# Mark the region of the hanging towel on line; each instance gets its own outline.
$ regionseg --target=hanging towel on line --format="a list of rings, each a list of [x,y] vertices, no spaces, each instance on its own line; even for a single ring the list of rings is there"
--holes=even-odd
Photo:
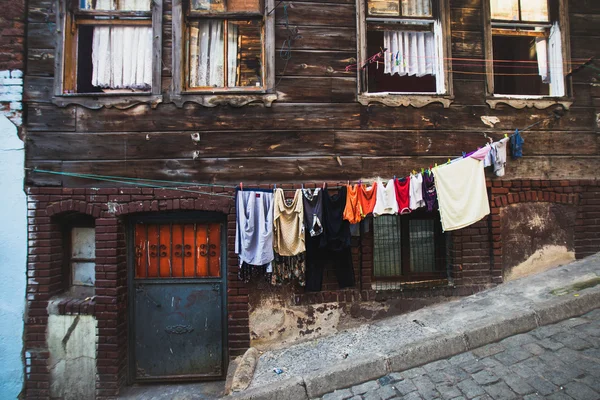
[[[372,213],[374,209],[376,203],[377,195],[377,183],[375,182],[371,187],[367,187],[366,184],[359,184],[358,193],[358,198],[361,215],[362,219],[363,218]]]
[[[422,187],[423,183],[423,178],[421,173],[419,173],[410,176],[410,209],[413,210],[423,207],[426,205],[423,199]]]
[[[433,168],[443,231],[450,231],[460,229],[477,222],[490,213],[484,170],[483,161],[472,157],[468,157],[452,163]]]

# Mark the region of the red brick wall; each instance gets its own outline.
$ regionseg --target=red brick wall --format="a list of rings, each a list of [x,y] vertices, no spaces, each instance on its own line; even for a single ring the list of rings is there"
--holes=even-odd
[[[2,10],[2,15],[0,18],[0,70],[24,70],[24,46],[25,24],[25,0],[17,0],[4,3]]]
[[[48,315],[48,299],[62,291],[62,242],[59,221],[61,216],[71,213],[87,214],[95,218],[96,234],[96,295],[93,303],[82,301],[63,301],[58,311],[67,314],[94,314],[98,322],[97,344],[97,370],[96,393],[98,399],[113,397],[125,382],[127,375],[127,267],[124,217],[132,213],[175,210],[191,210],[216,211],[227,215],[228,238],[227,242],[228,350],[229,357],[242,354],[249,346],[248,313],[248,289],[237,278],[237,257],[234,253],[235,213],[233,198],[203,194],[188,194],[173,190],[142,188],[122,188],[81,189],[73,188],[28,188],[29,242],[27,301],[28,305],[25,328],[26,364],[31,367],[31,373],[26,376],[26,399],[49,398],[49,373],[47,363],[49,355],[45,338]],[[219,188],[213,188],[212,192],[232,196],[234,191],[224,192]],[[113,212],[109,212],[109,202],[111,206]]]
[[[27,366],[31,369],[26,382],[26,398],[49,398],[48,352],[45,339],[48,300],[62,290],[62,244],[59,220],[63,214],[75,212],[90,215],[96,220],[96,298],[94,303],[73,301],[61,305],[60,313],[93,314],[98,319],[97,398],[107,398],[115,395],[126,380],[127,346],[127,267],[124,217],[133,213],[178,210],[200,210],[221,212],[227,215],[227,250],[228,344],[229,356],[241,355],[250,345],[248,309],[250,286],[237,279],[238,259],[234,251],[235,225],[235,207],[233,199],[205,194],[189,194],[172,190],[144,188],[105,188],[97,189],[57,188],[28,188],[29,243],[26,330],[25,342]],[[596,181],[561,181],[521,180],[517,181],[493,181],[488,183],[491,214],[478,223],[451,233],[450,260],[454,286],[409,289],[391,293],[378,293],[370,288],[373,265],[372,230],[361,238],[353,238],[353,255],[357,287],[338,291],[335,275],[332,270],[325,270],[323,292],[305,294],[300,288],[295,295],[295,304],[310,304],[328,302],[350,302],[382,300],[387,296],[409,299],[423,297],[468,295],[502,281],[502,241],[499,212],[501,208],[513,203],[542,201],[576,205],[578,211],[575,232],[575,249],[578,259],[600,250],[600,183]],[[213,193],[233,195],[233,191],[213,187]],[[288,184],[287,190],[299,187]]]

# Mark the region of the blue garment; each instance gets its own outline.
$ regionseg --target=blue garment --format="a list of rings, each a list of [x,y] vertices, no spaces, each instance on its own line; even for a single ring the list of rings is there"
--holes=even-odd
[[[236,232],[235,253],[239,255],[240,260],[240,264],[245,263],[252,265],[264,265],[272,262],[274,258],[273,243],[273,192],[238,190],[236,200]]]
[[[511,147],[512,157],[515,158],[519,158],[523,157],[522,151],[523,147],[524,140],[520,134],[518,128],[513,135],[511,137]]]

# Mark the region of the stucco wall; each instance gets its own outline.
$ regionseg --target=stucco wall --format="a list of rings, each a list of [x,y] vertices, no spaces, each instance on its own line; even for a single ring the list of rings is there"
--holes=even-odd
[[[47,337],[48,348],[50,353],[49,367],[50,373],[50,394],[52,398],[59,398],[65,400],[86,400],[95,398],[96,368],[96,321],[94,317],[83,315],[72,316],[68,315],[50,315],[48,320]]]
[[[17,137],[17,127],[5,116],[0,114],[0,186],[2,193],[0,200],[0,265],[1,276],[0,285],[0,399],[15,399],[21,391],[23,382],[23,364],[22,360],[23,338],[23,320],[25,299],[27,240],[26,199],[23,189],[24,167],[23,142]]]

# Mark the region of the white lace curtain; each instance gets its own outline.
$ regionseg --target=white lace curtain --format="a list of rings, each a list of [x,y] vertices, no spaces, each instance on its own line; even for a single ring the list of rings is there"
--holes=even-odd
[[[224,68],[228,68],[228,78],[227,87],[233,87],[237,85],[238,28],[236,24],[232,23],[228,24],[227,51],[227,67],[225,66],[224,53],[224,26],[222,21],[200,21],[192,25],[190,31],[190,87],[224,87]]]
[[[433,32],[429,31],[384,31],[384,46],[387,50],[384,59],[384,73],[392,75],[397,74],[401,76],[412,76],[421,77],[427,75],[431,75],[436,76],[436,93],[443,93],[445,89],[444,58],[441,34],[441,25],[437,20],[434,24]]]
[[[92,84],[103,88],[118,89],[139,89],[146,90],[150,88],[152,83],[152,28],[144,26],[96,26],[93,31],[92,54]],[[117,9],[125,11],[150,11],[150,0],[119,0]],[[110,0],[97,0],[96,9],[101,10],[108,10],[115,9],[114,3]]]

